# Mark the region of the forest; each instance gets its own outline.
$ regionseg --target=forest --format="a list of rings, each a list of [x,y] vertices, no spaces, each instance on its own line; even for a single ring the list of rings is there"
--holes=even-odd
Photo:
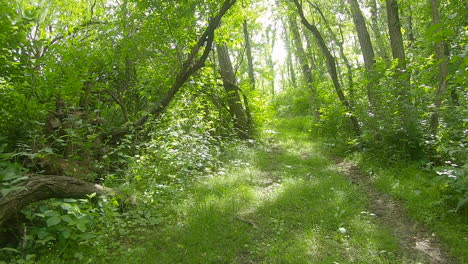
[[[0,264],[69,263],[468,263],[468,1],[462,0],[20,0],[0,0]]]

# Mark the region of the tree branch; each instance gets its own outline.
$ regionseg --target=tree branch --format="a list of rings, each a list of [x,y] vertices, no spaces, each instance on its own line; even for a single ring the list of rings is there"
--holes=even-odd
[[[183,64],[182,68],[179,72],[172,86],[163,98],[156,103],[154,107],[149,110],[147,114],[143,115],[140,119],[133,123],[132,128],[137,129],[143,125],[150,117],[157,118],[164,112],[175,95],[179,90],[192,75],[204,66],[207,59],[212,48],[214,39],[214,33],[216,29],[220,24],[222,18],[230,8],[234,5],[237,0],[225,0],[217,15],[210,20],[209,24],[203,33],[199,38],[196,45],[191,50],[190,54]],[[125,135],[130,131],[130,127],[124,127],[124,128],[112,134],[112,139],[115,140]],[[195,58],[203,46],[205,46],[203,53],[197,61]]]

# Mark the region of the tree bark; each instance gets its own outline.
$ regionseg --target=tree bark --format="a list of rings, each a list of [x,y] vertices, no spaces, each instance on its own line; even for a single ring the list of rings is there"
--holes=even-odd
[[[386,0],[387,15],[390,40],[391,47],[393,59],[398,59],[398,63],[400,70],[405,71],[406,69],[406,60],[403,39],[401,31],[401,25],[399,17],[399,13],[397,0]]]
[[[249,120],[248,115],[243,107],[239,94],[239,89],[236,84],[236,79],[226,44],[216,45],[217,49],[220,72],[223,81],[223,85],[225,89],[227,96],[227,100],[229,108],[229,111],[233,119],[234,126],[238,134],[241,138],[245,139],[250,137]],[[243,98],[246,100],[246,97]]]
[[[84,198],[93,193],[101,195],[111,191],[110,189],[106,189],[99,185],[79,180],[72,177],[49,175],[30,175],[26,183],[17,190],[9,193],[0,199],[0,227],[4,225],[10,218],[14,216],[22,209],[33,202],[54,198]]]
[[[342,29],[342,25],[338,25],[340,33],[341,38],[339,41],[337,40],[340,50],[340,55],[347,69],[348,88],[350,97],[350,103],[353,107],[355,104],[355,89],[353,77],[354,75],[352,66],[344,52],[344,46],[343,48],[344,38]]]
[[[378,56],[382,57],[383,58],[388,58],[386,46],[384,41],[383,38],[379,24],[378,17],[379,19],[379,11],[376,0],[370,0],[371,16],[371,24],[372,30],[376,40],[377,46],[377,50]]]
[[[401,30],[401,23],[399,17],[399,13],[397,0],[386,0],[387,16],[390,41],[393,59],[398,60],[398,70],[396,77],[398,88],[398,104],[401,118],[402,118],[404,128],[412,133],[416,132],[416,125],[414,115],[414,111],[410,96],[410,92],[408,90],[410,87],[410,76],[407,72],[405,52]]]
[[[334,87],[340,101],[349,113],[349,118],[351,122],[354,132],[359,135],[360,133],[360,127],[359,123],[357,119],[352,112],[354,112],[351,106],[345,96],[342,89],[338,79],[336,64],[336,60],[335,59],[326,45],[324,40],[321,34],[316,27],[309,22],[306,18],[303,11],[302,6],[298,0],[293,0],[296,6],[302,22],[308,30],[310,30],[317,41],[322,52],[325,56],[327,61],[328,70],[333,82]]]
[[[275,75],[274,64],[272,56],[272,54],[275,42],[275,33],[276,33],[274,29],[273,28],[272,30],[271,26],[267,27],[266,32],[267,43],[272,46],[267,50],[266,59],[267,64],[270,70],[271,76],[271,81],[270,79],[271,85],[271,92],[273,96],[275,93]]]
[[[408,26],[407,35],[409,43],[409,48],[410,48],[414,45],[415,41],[415,38],[413,26],[413,13],[410,5],[407,6],[408,11],[407,18],[407,22]]]
[[[302,73],[307,89],[311,91],[311,98],[312,110],[316,118],[320,117],[318,111],[319,107],[317,104],[317,95],[315,87],[313,85],[313,76],[307,59],[307,55],[303,47],[302,39],[299,30],[297,23],[296,17],[290,14],[289,19],[289,27],[291,31],[293,38],[293,42],[298,59],[301,66]]]
[[[353,20],[356,30],[358,37],[363,58],[365,67],[367,71],[367,74],[372,74],[375,61],[375,56],[374,51],[364,17],[359,6],[358,0],[348,0]],[[367,94],[370,105],[374,106],[375,102],[373,94],[373,86],[371,82],[367,86]]]
[[[363,16],[357,0],[348,0],[353,20],[357,33],[360,45],[365,66],[366,70],[371,70],[375,62],[375,56],[370,37],[365,21],[364,16]]]
[[[442,102],[442,99],[447,87],[448,66],[447,59],[447,45],[442,41],[435,43],[435,52],[437,59],[439,62],[439,82],[437,90],[435,95],[434,106],[434,111],[431,117],[430,128],[432,133],[435,135],[437,132],[439,124],[439,113]],[[432,20],[433,24],[436,25],[441,23],[440,18],[438,7],[438,0],[431,0]]]
[[[312,39],[311,34],[304,34],[305,39],[306,43],[306,53],[310,63],[311,69],[318,69],[317,66],[317,60]],[[309,30],[303,26],[304,27],[303,32],[307,30]]]
[[[245,44],[247,56],[248,67],[248,71],[251,87],[253,89],[255,89],[255,79],[253,63],[252,51],[250,37],[247,20],[244,20],[243,25],[243,29]]]
[[[341,29],[341,25],[338,25],[340,30],[341,40],[339,40],[337,36],[332,29],[330,25],[330,24],[322,11],[318,5],[311,3],[313,8],[318,12],[323,20],[328,31],[334,42],[338,45],[339,49],[340,55],[347,69],[348,89],[349,87],[350,103],[352,107],[354,104],[354,89],[353,72],[352,67],[346,55],[345,54],[343,44],[344,40],[343,39],[343,35]]]
[[[284,40],[286,48],[287,54],[286,60],[288,72],[293,88],[297,88],[296,79],[296,75],[293,64],[292,55],[291,41],[290,40],[288,26],[284,19],[282,19],[283,26],[284,30]]]

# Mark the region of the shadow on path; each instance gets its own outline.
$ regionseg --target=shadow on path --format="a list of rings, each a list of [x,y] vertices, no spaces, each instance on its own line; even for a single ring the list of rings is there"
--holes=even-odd
[[[191,191],[182,204],[178,205],[178,215],[172,222],[159,230],[154,230],[154,237],[148,249],[130,259],[120,260],[124,263],[419,263],[420,259],[416,258],[411,259],[399,246],[398,241],[385,229],[376,224],[375,217],[366,210],[367,199],[357,187],[335,169],[312,143],[294,134],[287,137],[276,135],[270,139],[270,143],[250,148],[249,153],[242,155],[243,165],[232,166],[226,173],[202,179]]]

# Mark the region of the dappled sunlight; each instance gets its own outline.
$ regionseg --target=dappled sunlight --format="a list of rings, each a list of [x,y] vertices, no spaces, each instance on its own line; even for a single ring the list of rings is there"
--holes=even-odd
[[[328,191],[332,185],[332,180],[325,180],[310,181],[299,179],[290,179],[284,181],[275,198],[264,203],[254,212],[250,213],[249,218],[253,220],[258,224],[262,239],[257,243],[266,246],[257,253],[265,257],[265,263],[269,262],[269,256],[275,256],[274,260],[278,261],[278,255],[282,261],[302,260],[298,262],[342,261],[346,259],[352,261],[359,260],[366,263],[375,263],[367,260],[382,260],[381,256],[373,248],[373,244],[355,243],[348,233],[344,234],[339,231],[340,227],[345,226],[349,229],[349,221],[353,221],[360,214],[361,205],[350,208],[350,202],[349,189],[338,192]],[[378,244],[380,249],[390,251],[392,250],[385,243],[381,243],[381,237],[376,238],[370,235],[370,240]],[[348,192],[348,199],[343,199],[342,192]],[[361,225],[373,225],[369,221],[364,221]],[[326,250],[330,248],[334,248],[333,253]]]
[[[338,1],[316,0],[187,0],[181,1],[147,0],[0,0],[0,264],[66,263],[225,263],[242,264],[324,263],[328,264],[359,263],[468,263],[467,231],[468,203],[467,92],[467,1],[417,0],[356,0]]]
[[[202,177],[192,187],[186,196],[177,207],[177,215],[172,224],[158,231],[152,243],[152,248],[140,255],[146,264],[157,258],[162,263],[217,263],[221,262],[246,263],[415,263],[408,260],[406,255],[400,251],[397,240],[386,230],[377,224],[372,213],[368,212],[366,198],[334,165],[305,138],[292,135],[287,137],[273,136],[269,138],[268,143],[262,143],[248,149],[244,147],[238,150],[244,153],[216,173]]]

